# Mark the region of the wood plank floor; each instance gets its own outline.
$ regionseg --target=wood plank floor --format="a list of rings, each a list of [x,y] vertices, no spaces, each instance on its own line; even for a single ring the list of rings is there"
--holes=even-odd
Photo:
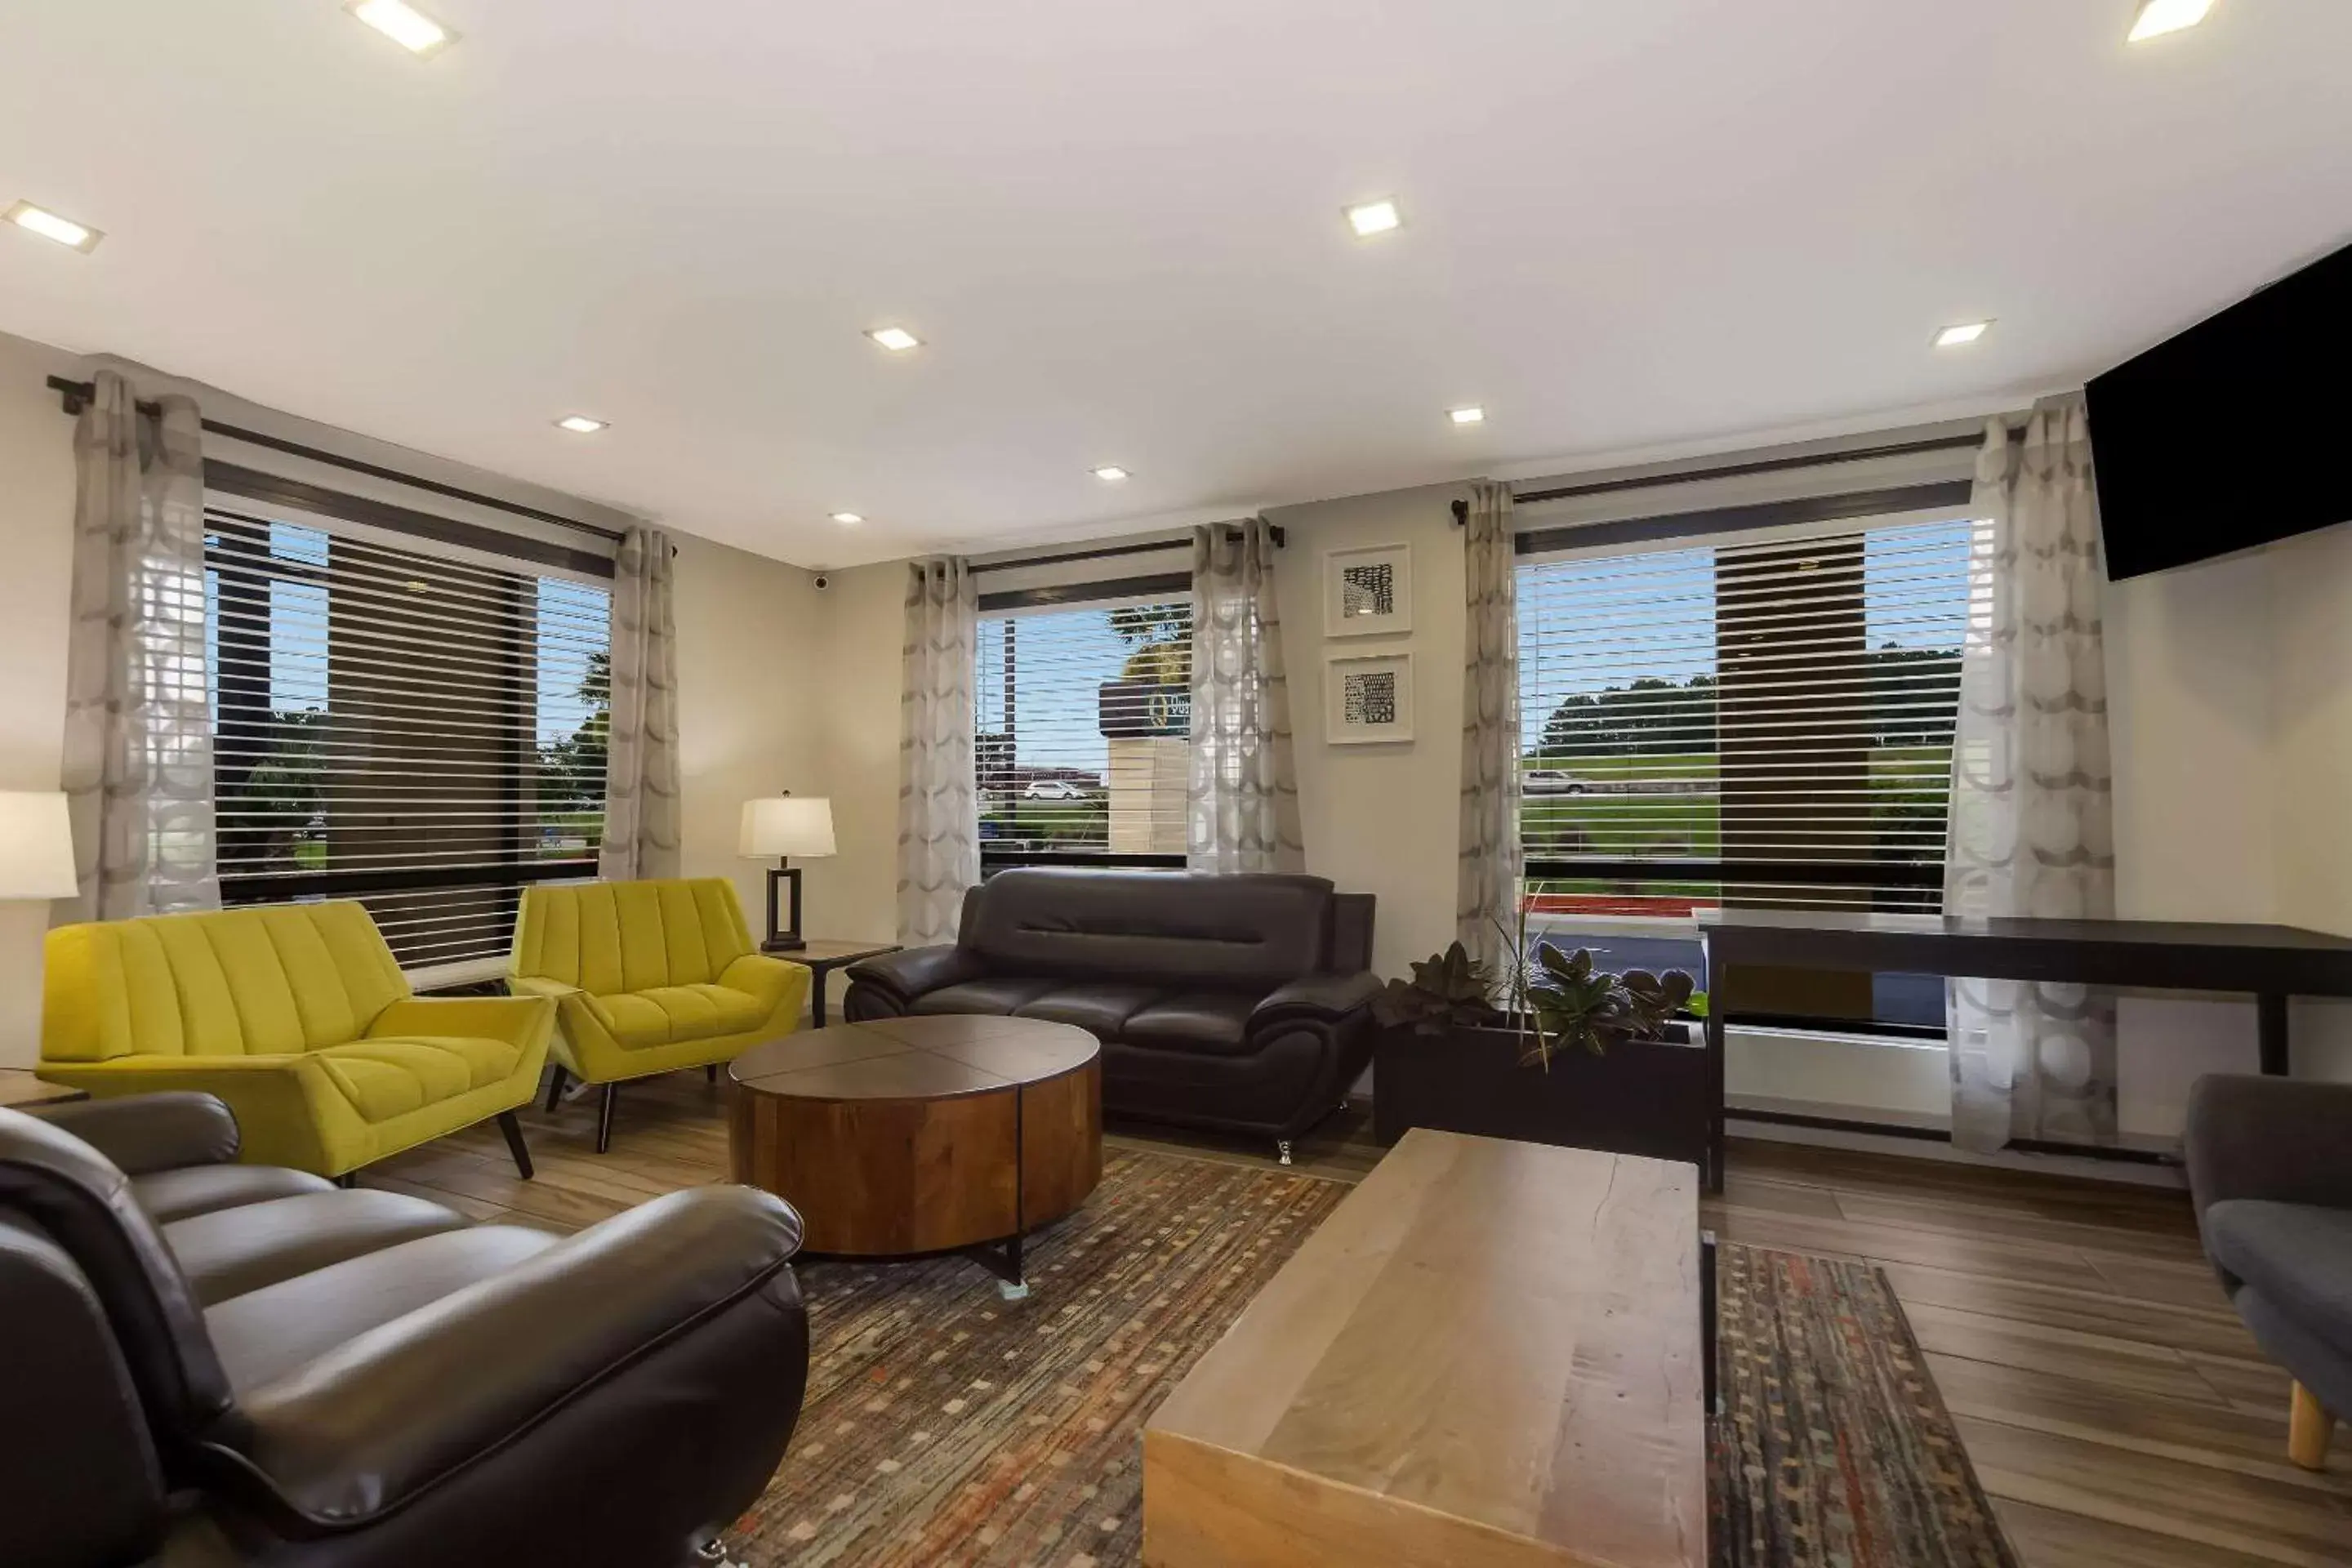
[[[1727,1240],[1871,1260],[1884,1268],[1904,1306],[1974,1465],[2027,1568],[2244,1568],[2255,1564],[2352,1564],[2352,1429],[2324,1475],[2303,1472],[2285,1459],[2287,1382],[2244,1333],[2203,1263],[2186,1197],[2154,1190],[1759,1142],[1735,1142],[1726,1194],[1706,1205],[1706,1220]],[[677,1187],[725,1179],[727,1145],[719,1090],[688,1073],[625,1089],[612,1152],[593,1153],[593,1100],[522,1114],[540,1179],[520,1182],[494,1127],[486,1125],[383,1163],[362,1181],[440,1200],[477,1216],[570,1230]],[[1381,1156],[1360,1110],[1334,1120],[1297,1151],[1303,1171],[1356,1181]],[[1108,1142],[1263,1166],[1272,1152],[1255,1145],[1131,1129],[1113,1131]]]

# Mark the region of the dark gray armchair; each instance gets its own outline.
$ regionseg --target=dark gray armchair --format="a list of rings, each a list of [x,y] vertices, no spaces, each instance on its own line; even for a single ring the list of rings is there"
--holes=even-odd
[[[2214,1076],[2201,1079],[2191,1090],[2186,1138],[2187,1163],[2205,1249],[2243,1321],[2266,1352],[2294,1377],[2289,1457],[2305,1468],[2322,1468],[2337,1413],[2352,1412],[2352,1084],[2326,1084],[2276,1078]]]

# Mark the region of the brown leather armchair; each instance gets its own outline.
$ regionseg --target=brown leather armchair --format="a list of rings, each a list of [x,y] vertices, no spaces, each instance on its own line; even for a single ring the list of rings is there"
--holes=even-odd
[[[1374,1037],[1369,1005],[1381,985],[1370,971],[1373,898],[1337,892],[1328,879],[1298,875],[1196,875],[1180,872],[1023,868],[1003,871],[967,895],[956,944],[900,952],[852,965],[844,1015],[851,1021],[924,1014],[1014,1015],[1076,1025],[1100,1039],[1105,1112],[1276,1139],[1281,1163],[1289,1163],[1291,1142],[1333,1110],[1369,1062]]]
[[[213,1096],[177,1092],[0,1115],[0,1561],[17,1568],[408,1568],[548,1563],[580,1568],[667,1568],[696,1560],[759,1494],[780,1460],[799,1410],[807,1368],[807,1323],[789,1262],[802,1237],[799,1217],[779,1199],[741,1186],[669,1194],[567,1238],[518,1226],[473,1226],[442,1206],[384,1190],[341,1190],[307,1173],[236,1163],[236,1121]]]

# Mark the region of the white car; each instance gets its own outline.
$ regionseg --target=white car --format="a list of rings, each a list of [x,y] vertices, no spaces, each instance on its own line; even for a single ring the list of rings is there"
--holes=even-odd
[[[1560,770],[1535,769],[1525,772],[1522,782],[1523,794],[1528,795],[1571,795],[1588,793],[1590,786],[1585,781]]]
[[[1024,798],[1031,800],[1054,801],[1082,801],[1089,798],[1089,793],[1084,786],[1066,780],[1047,779],[1032,781],[1024,791]]]

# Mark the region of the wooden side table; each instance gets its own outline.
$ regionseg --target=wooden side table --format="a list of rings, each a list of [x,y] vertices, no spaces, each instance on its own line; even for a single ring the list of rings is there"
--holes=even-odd
[[[29,1069],[0,1068],[0,1107],[25,1109],[34,1106],[78,1100],[86,1098],[82,1090],[42,1081]]]
[[[814,973],[811,1001],[812,1027],[823,1028],[827,1024],[826,992],[830,973],[863,960],[899,951],[899,944],[820,939],[809,939],[803,947],[790,951],[761,949],[770,955],[808,967]]]

